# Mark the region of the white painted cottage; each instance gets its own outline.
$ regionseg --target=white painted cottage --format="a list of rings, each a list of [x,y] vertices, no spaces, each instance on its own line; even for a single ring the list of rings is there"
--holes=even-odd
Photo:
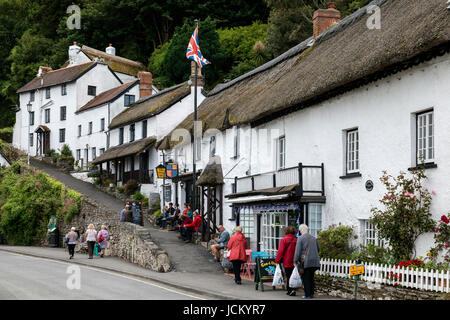
[[[53,70],[49,67],[39,67],[38,76],[17,91],[19,95],[19,110],[16,115],[13,137],[13,145],[17,148],[28,151],[31,156],[42,156],[48,151],[52,149],[56,151],[66,144],[70,147],[79,166],[88,169],[89,163],[108,148],[108,127],[111,119],[116,115],[127,108],[141,97],[148,96],[157,91],[152,85],[152,76],[141,63],[129,60],[115,55],[115,50],[111,45],[103,52],[85,46],[81,48],[74,43],[69,49],[69,59],[61,69]]]
[[[156,177],[154,168],[163,163],[162,154],[157,151],[155,147],[157,141],[163,138],[187,116],[193,110],[195,89],[192,80],[166,89],[147,97],[140,99],[128,108],[112,118],[109,128],[110,134],[110,148],[92,163],[101,165],[103,170],[106,165],[106,170],[118,185],[122,185],[131,179],[137,180],[141,186],[141,192],[148,197],[153,198],[152,194],[160,192],[159,186],[163,184],[163,180]],[[203,81],[199,81],[197,92],[198,104],[204,100]],[[171,155],[167,154],[165,160],[170,160]],[[160,199],[163,199],[161,188]]]
[[[203,196],[197,201],[213,232],[219,222],[229,229],[241,224],[252,249],[276,252],[285,226],[299,221],[309,225],[312,235],[332,224],[353,225],[361,243],[378,243],[376,233],[368,222],[371,207],[377,206],[385,190],[379,179],[384,169],[394,176],[420,165],[419,157],[424,157],[427,177],[426,188],[435,192],[431,208],[435,221],[449,211],[450,196],[449,187],[450,169],[444,164],[450,161],[450,132],[448,124],[450,120],[450,14],[444,1],[375,0],[371,4],[381,9],[381,29],[369,27],[370,14],[365,7],[335,24],[330,17],[335,17],[337,11],[333,8],[317,11],[314,22],[315,35],[275,59],[245,75],[216,87],[199,107],[198,118],[203,124],[202,161],[198,165]],[[168,136],[161,143],[160,148],[164,147],[179,155],[176,161],[192,158],[192,114],[176,128],[187,130],[189,138],[178,144]],[[416,242],[417,255],[424,255],[433,243],[432,234],[426,234]],[[221,159],[221,173],[217,166],[203,179],[206,163],[214,155]],[[180,194],[187,192],[177,184],[172,187]],[[205,188],[215,195],[213,200],[205,194]],[[186,168],[192,172],[192,160]]]

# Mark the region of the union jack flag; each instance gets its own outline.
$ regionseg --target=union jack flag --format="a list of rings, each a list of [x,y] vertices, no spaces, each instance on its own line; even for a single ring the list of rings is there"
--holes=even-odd
[[[198,26],[197,26],[189,42],[186,54],[186,58],[189,60],[195,61],[200,68],[208,64],[210,64],[210,62],[203,57],[198,43]]]

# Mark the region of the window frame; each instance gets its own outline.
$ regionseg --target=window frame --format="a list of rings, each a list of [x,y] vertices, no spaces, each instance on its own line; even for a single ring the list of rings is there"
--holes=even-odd
[[[51,97],[51,89],[52,88],[48,87],[46,89],[45,95],[46,99],[50,99]]]
[[[213,135],[210,137],[209,148],[210,146],[209,151],[210,157],[214,157],[216,153],[216,137],[217,136]]]
[[[119,145],[122,145],[124,142],[124,129],[122,126],[119,130]]]
[[[34,145],[34,135],[33,133],[29,133],[29,147],[33,147]]]
[[[34,111],[30,111],[29,114],[29,124],[30,126],[34,125]]]
[[[425,111],[416,113],[416,137],[415,141],[416,149],[415,159],[416,161],[416,165],[421,165],[420,158],[420,150],[424,150],[425,155],[424,162],[426,164],[435,162],[435,124],[434,109],[430,109]],[[431,128],[432,132],[431,137],[432,145],[431,149],[433,156],[431,159],[427,156],[430,148],[428,146],[430,136],[428,131],[429,127],[429,120],[428,116],[431,114]],[[426,120],[424,127],[425,131],[425,137],[420,137],[419,128],[419,123],[422,118]],[[423,139],[425,143],[425,148],[419,149],[420,139]]]
[[[131,142],[135,141],[135,124],[131,124],[129,130],[129,141]]]
[[[91,150],[92,154],[92,160],[95,160],[96,158],[96,147],[92,147],[92,152]]]
[[[131,105],[135,103],[135,95],[127,94],[125,94],[124,97],[124,105],[125,107],[129,107]]]
[[[93,123],[91,120],[88,124],[88,135],[91,135],[93,132]]]
[[[100,130],[101,132],[105,131],[105,118],[101,118],[100,121]]]
[[[81,137],[82,133],[82,125],[80,125],[82,124],[78,125],[78,136],[76,137]]]
[[[48,108],[44,110],[44,117],[45,123],[50,123],[50,108]]]
[[[142,123],[142,136],[143,140],[145,138],[147,138],[147,120],[143,120]]]
[[[61,106],[60,109],[60,121],[65,121],[67,118],[67,110],[66,106]],[[64,118],[63,116],[64,114]]]
[[[61,95],[63,96],[67,95],[67,86],[65,83],[61,85]]]
[[[96,94],[96,86],[94,86],[88,85],[87,95],[90,96],[94,96],[95,98]],[[92,91],[93,89],[93,93]]]
[[[61,143],[65,143],[65,130],[67,129],[63,128],[60,128],[59,131],[59,142]]]
[[[356,174],[360,172],[360,147],[359,132],[359,128],[353,128],[355,129],[350,129],[345,131],[346,133],[346,137],[345,141],[346,145],[345,152],[346,150],[345,163],[345,171],[347,175],[352,174]],[[350,145],[350,141],[349,138],[351,135],[353,139],[352,142],[352,147],[355,146],[357,147],[352,150],[349,149]],[[353,152],[353,159],[351,160],[349,158],[351,152]],[[350,161],[352,161],[353,166],[354,165],[353,169],[350,169]]]
[[[309,233],[314,236],[317,237],[318,232],[322,230],[323,230],[323,208],[324,208],[323,204],[317,203],[308,203],[307,208],[308,212],[307,217],[307,224],[309,229]],[[311,210],[313,206],[320,208],[320,212],[319,212]],[[317,219],[317,214],[318,214],[320,213],[320,219]],[[317,228],[317,223],[319,222],[320,224],[320,228]],[[314,218],[315,215],[315,220],[311,220]]]
[[[281,136],[277,139],[277,170],[282,170],[286,168],[286,139],[285,135]],[[281,144],[283,147],[283,152],[281,152]]]
[[[35,100],[35,91],[33,90],[34,91],[30,91],[29,103],[30,102],[34,102]]]

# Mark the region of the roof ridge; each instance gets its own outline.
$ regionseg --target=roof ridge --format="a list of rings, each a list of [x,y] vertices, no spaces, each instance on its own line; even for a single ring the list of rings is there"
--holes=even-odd
[[[145,67],[142,62],[137,61],[133,60],[123,57],[115,55],[110,54],[106,52],[100,50],[84,45],[83,45],[81,49],[86,55],[87,53],[83,51],[83,48],[89,51],[89,50],[93,52],[91,53],[97,53],[112,59],[116,60],[120,60],[125,63],[137,65],[135,66],[140,67]]]
[[[50,73],[52,73],[65,70],[75,67],[76,67],[84,65],[96,63],[95,61],[91,61],[87,62],[74,65],[61,68],[53,70],[48,71],[44,73],[44,75]]]
[[[393,0],[373,0],[365,6],[346,17],[322,33],[314,40],[313,35],[280,55],[260,66],[228,82],[219,84],[207,95],[212,96],[248,78],[272,68],[290,58],[301,53],[309,47],[316,43],[320,43],[324,41],[358,21],[362,18],[367,11],[368,6],[376,5],[380,7]]]

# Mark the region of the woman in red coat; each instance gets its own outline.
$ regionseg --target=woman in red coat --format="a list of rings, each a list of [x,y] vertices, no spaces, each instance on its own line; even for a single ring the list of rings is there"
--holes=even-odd
[[[297,232],[296,228],[293,226],[288,226],[285,230],[285,236],[281,239],[279,247],[275,261],[278,264],[282,263],[284,268],[287,280],[286,279],[287,295],[293,296],[297,295],[295,289],[289,287],[289,280],[292,274],[294,267],[294,258],[297,240],[295,236]]]
[[[246,254],[247,242],[245,237],[242,233],[242,227],[238,226],[235,229],[236,232],[230,239],[227,246],[230,251],[229,261],[233,264],[233,269],[235,276],[235,283],[240,285],[241,283],[240,271],[242,263],[246,261]]]

